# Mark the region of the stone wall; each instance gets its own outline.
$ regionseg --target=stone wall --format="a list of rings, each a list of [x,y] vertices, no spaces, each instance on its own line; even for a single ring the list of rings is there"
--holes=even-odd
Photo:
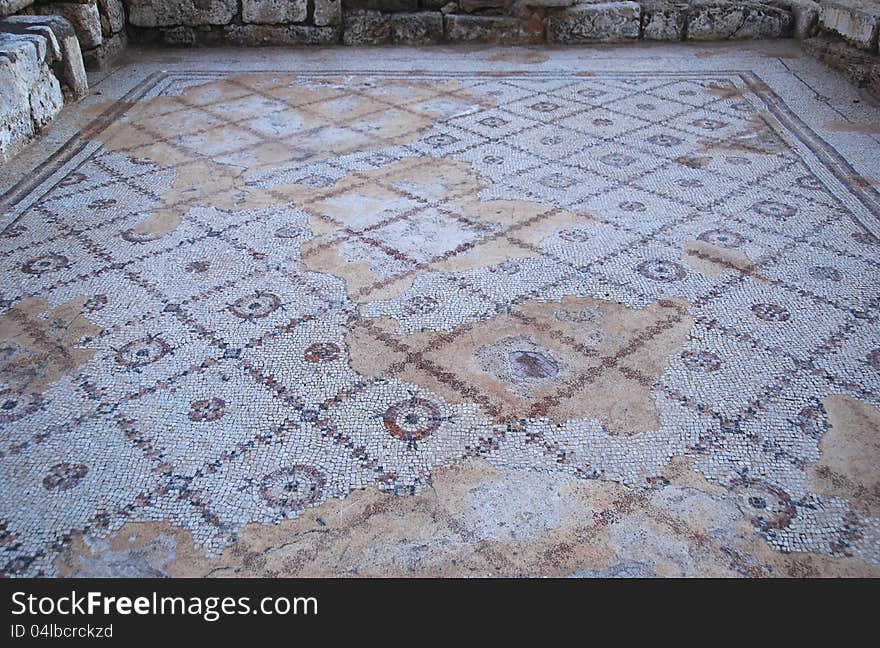
[[[426,44],[446,42],[496,42],[509,44],[625,42],[639,40],[707,40],[787,37],[806,28],[806,22],[797,20],[799,0],[769,0],[765,2],[740,2],[732,0],[648,0],[640,2],[598,2],[591,0],[125,0],[131,36],[141,42],[158,42],[170,45],[229,44],[239,45],[388,44]]]
[[[61,109],[66,100],[74,100],[88,93],[88,84],[76,33],[69,21],[59,16],[23,15],[0,19],[0,163],[5,162],[22,148],[38,133],[45,128]]]
[[[12,15],[51,15],[62,16],[72,25],[78,39],[84,60],[87,66],[93,68],[105,67],[112,58],[124,49],[127,43],[127,22],[125,10],[122,0],[0,0],[0,17]]]

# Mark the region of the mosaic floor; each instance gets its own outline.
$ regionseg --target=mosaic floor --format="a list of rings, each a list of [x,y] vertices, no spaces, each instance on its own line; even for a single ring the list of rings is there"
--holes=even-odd
[[[853,167],[880,161],[876,128],[836,128],[863,156],[852,161],[805,119],[831,107],[814,94],[807,76],[840,82],[807,61],[799,82],[784,57],[728,49],[696,59],[680,46],[654,63],[634,53],[591,60],[587,50],[463,57],[385,52],[300,66],[291,52],[275,66],[260,57],[229,70],[203,51],[171,65],[150,53],[94,86],[107,91],[58,128],[81,129],[6,192],[0,254],[3,282],[0,298],[0,566],[6,575],[407,574],[602,575],[877,575],[880,556],[880,200],[871,177]],[[877,125],[880,109],[859,106]]]

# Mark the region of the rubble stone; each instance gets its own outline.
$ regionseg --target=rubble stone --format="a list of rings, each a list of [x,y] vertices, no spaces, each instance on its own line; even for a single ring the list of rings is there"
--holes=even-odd
[[[267,24],[277,25],[275,24],[296,23],[304,21],[307,16],[307,0],[242,0],[242,19],[244,23]]]
[[[719,2],[715,0],[695,0],[689,12],[686,36],[688,40],[702,41],[709,40],[777,38],[788,36],[792,25],[792,15],[789,11],[766,5],[744,2]]]
[[[238,9],[237,0],[177,0],[162,2],[158,2],[151,0],[124,0],[128,11],[129,23],[137,27],[173,27],[183,25],[189,26],[208,25],[222,25],[231,23]]]
[[[315,0],[314,5],[313,18],[316,26],[322,26],[337,25],[341,23],[342,17],[342,5],[341,0]]]
[[[444,16],[446,40],[457,42],[501,42],[511,44],[525,44],[533,41],[535,36],[524,29],[522,21],[515,18],[503,16],[485,16],[449,14]]]
[[[549,16],[547,22],[547,37],[550,42],[566,44],[604,42],[613,42],[638,39],[640,30],[640,5],[634,2],[604,2],[592,4],[580,4]]]
[[[420,12],[418,13],[402,13],[392,14],[390,20],[392,41],[396,43],[416,45],[438,43],[443,40],[443,16],[438,12]]]
[[[878,41],[878,27],[880,27],[880,5],[876,1],[856,0],[823,0],[820,6],[819,15],[819,22],[822,27],[839,34],[852,44],[863,49],[877,49]]]
[[[89,49],[99,46],[102,41],[102,34],[100,16],[97,5],[93,2],[88,3],[68,2],[38,5],[36,9],[39,14],[46,15],[60,15],[67,19],[73,27],[82,49]]]

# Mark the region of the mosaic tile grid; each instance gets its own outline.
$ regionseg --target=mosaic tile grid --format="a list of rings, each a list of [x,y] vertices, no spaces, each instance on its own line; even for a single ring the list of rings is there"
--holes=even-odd
[[[219,552],[249,522],[271,524],[359,488],[376,487],[405,497],[426,487],[435,468],[477,456],[490,464],[654,488],[669,459],[685,454],[708,480],[723,487],[773,549],[880,560],[880,513],[870,487],[877,469],[834,489],[817,489],[813,473],[829,428],[829,397],[880,407],[877,195],[847,176],[844,163],[752,74],[723,72],[469,75],[157,73],[85,133],[80,142],[101,142],[84,158],[56,160],[58,184],[41,186],[3,233],[0,266],[5,277],[0,318],[3,571],[8,575],[54,574],[53,556],[76,534],[100,538],[130,521],[166,520],[188,529],[205,552]]]

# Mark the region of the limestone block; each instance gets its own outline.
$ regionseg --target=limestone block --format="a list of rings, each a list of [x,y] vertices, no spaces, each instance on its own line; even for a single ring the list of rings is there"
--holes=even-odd
[[[315,0],[313,16],[315,25],[320,26],[339,25],[342,21],[342,4],[341,0]]]
[[[0,31],[15,32],[35,30],[39,33],[48,28],[54,36],[61,56],[55,56],[56,60],[60,59],[60,63],[56,63],[57,73],[59,77],[70,89],[75,98],[84,97],[88,92],[88,83],[79,41],[71,24],[64,18],[60,16],[49,15],[30,16],[12,16],[2,21]]]
[[[226,42],[233,45],[246,47],[265,46],[324,45],[339,43],[339,28],[331,26],[325,27],[317,27],[306,25],[238,25],[234,24],[225,27]],[[198,33],[196,33],[193,40],[198,41]]]
[[[47,126],[63,107],[63,96],[60,84],[57,79],[48,68],[44,67],[43,71],[31,90],[29,99],[31,118],[36,131],[41,130]]]
[[[811,36],[814,34],[818,20],[819,10],[819,3],[812,0],[770,0],[768,4],[790,11],[793,18],[793,36],[802,40]]]
[[[391,24],[388,16],[376,11],[356,11],[344,14],[343,43],[347,45],[371,45],[387,43],[391,41]]]
[[[403,13],[393,14],[390,18],[392,38],[393,42],[412,45],[438,43],[443,40],[443,16],[438,12],[420,12],[418,13]]]
[[[137,27],[162,27],[212,25],[222,25],[229,24],[237,12],[238,6],[238,0],[122,0],[128,9],[129,23]]]
[[[307,0],[242,0],[242,19],[244,23],[267,24],[276,24],[295,23],[304,21],[307,16]]]
[[[73,27],[82,49],[90,49],[102,44],[102,35],[100,14],[96,3],[62,2],[36,6],[35,8],[40,15],[60,15],[67,19]]]
[[[642,12],[642,18],[643,38],[647,40],[666,41],[679,41],[684,39],[684,32],[687,21],[688,3],[682,2],[652,1],[654,2],[641,2]]]
[[[820,5],[819,16],[819,23],[823,28],[838,33],[854,46],[865,49],[877,49],[878,39],[878,25],[880,25],[880,3],[870,0],[823,0]]]
[[[444,16],[446,37],[448,41],[475,42],[497,42],[515,44],[525,44],[534,41],[534,35],[525,30],[523,22],[516,18],[501,16],[489,16],[448,14]]]
[[[744,2],[720,2],[716,0],[695,0],[689,13],[687,29],[687,40],[703,41],[708,40],[772,38],[786,37],[790,32],[793,22],[792,15],[789,11],[763,4]]]
[[[570,8],[550,15],[547,21],[547,29],[548,41],[565,44],[573,43],[614,42],[638,39],[640,28],[640,5],[634,2],[604,2],[602,3],[576,5]]]
[[[128,42],[128,38],[126,32],[120,32],[112,35],[105,38],[100,46],[83,52],[83,59],[86,66],[93,69],[103,69],[107,67],[113,59],[121,53],[127,46]]]
[[[0,162],[4,162],[17,152],[34,134],[34,125],[30,115],[30,89],[40,76],[42,63],[39,58],[37,48],[29,39],[16,35],[0,33],[0,86],[3,90],[0,94]]]
[[[97,5],[102,16],[106,18],[110,33],[117,33],[123,31],[125,27],[125,14],[123,5],[121,0],[97,0]]]

